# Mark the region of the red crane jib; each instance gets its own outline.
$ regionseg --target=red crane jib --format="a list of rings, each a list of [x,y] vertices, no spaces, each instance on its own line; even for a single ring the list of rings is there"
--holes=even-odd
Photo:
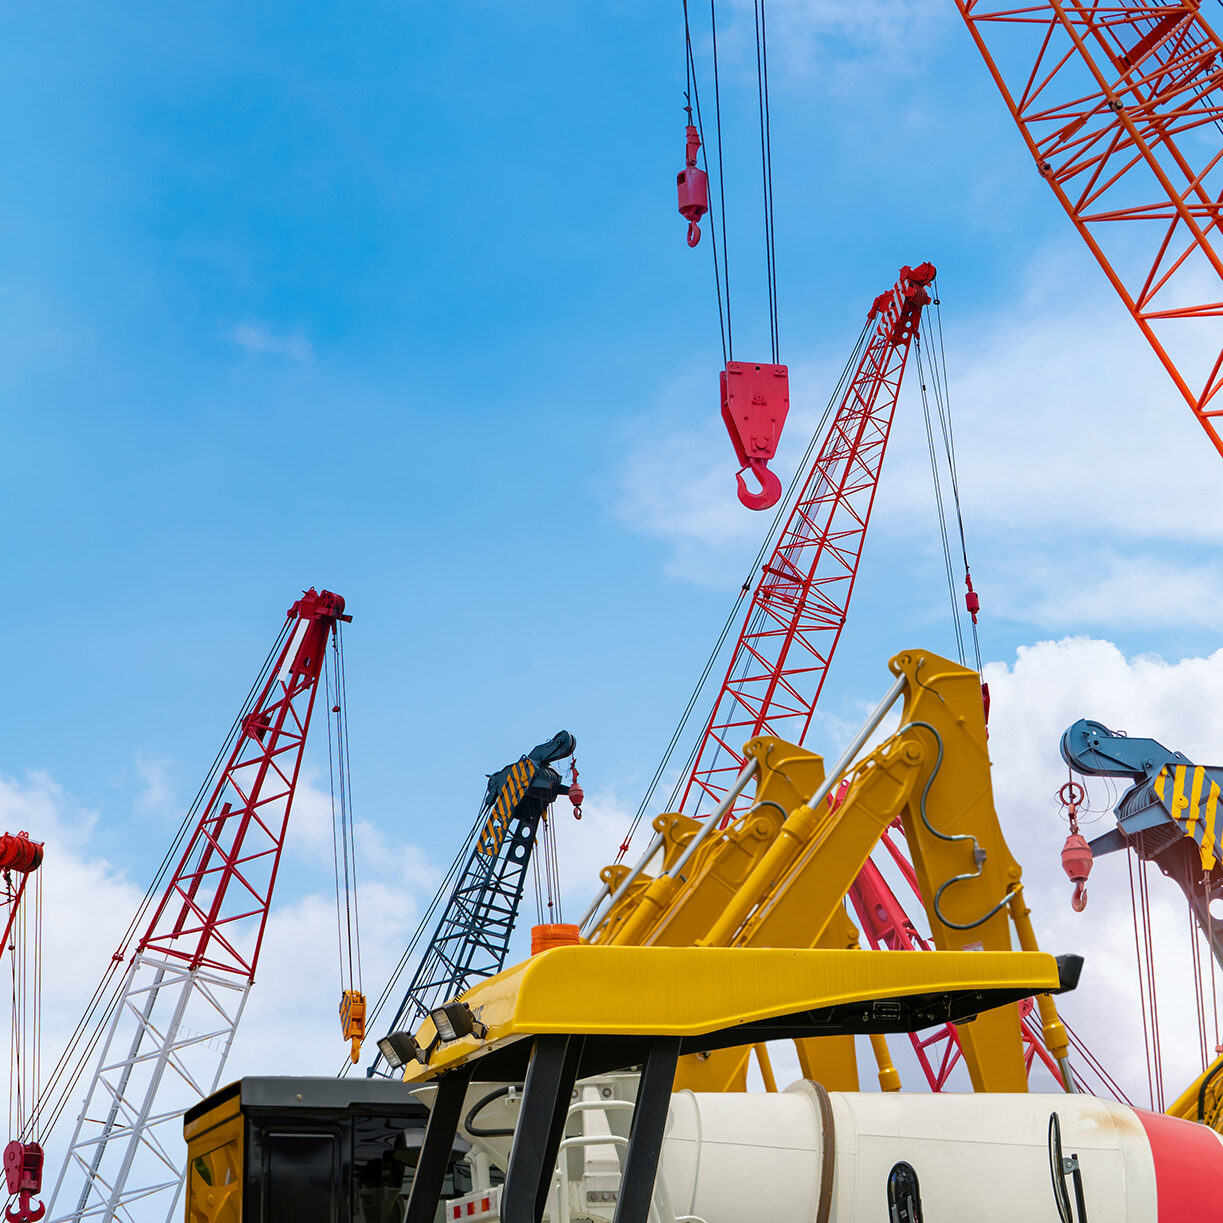
[[[190,964],[253,979],[256,967],[306,738],[326,650],[339,621],[349,622],[343,598],[332,591],[309,589],[286,612],[293,626],[285,635],[259,695],[242,718],[240,732],[139,948]]]

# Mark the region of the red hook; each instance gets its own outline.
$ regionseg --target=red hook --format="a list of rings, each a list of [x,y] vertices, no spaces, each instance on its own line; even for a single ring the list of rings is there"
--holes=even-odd
[[[768,468],[767,460],[750,458],[746,466],[736,474],[739,499],[745,507],[755,510],[768,509],[777,503],[782,494],[782,485],[776,474]],[[749,490],[742,473],[749,468],[761,485],[761,491],[755,494]]]
[[[1059,798],[1068,808],[1070,831],[1062,850],[1062,861],[1063,869],[1074,886],[1071,903],[1075,912],[1084,912],[1087,902],[1086,882],[1093,866],[1093,853],[1087,841],[1080,833],[1077,819],[1078,805],[1085,800],[1085,791],[1079,783],[1070,782],[1059,789]]]
[[[45,1203],[38,1203],[36,1207],[31,1207],[30,1198],[33,1191],[26,1189],[19,1192],[19,1204],[16,1210],[10,1207],[5,1208],[5,1218],[11,1223],[36,1223],[45,1216],[46,1208]]]
[[[700,228],[694,220],[689,223],[687,234],[687,243],[690,248],[697,246],[700,240],[701,234]]]

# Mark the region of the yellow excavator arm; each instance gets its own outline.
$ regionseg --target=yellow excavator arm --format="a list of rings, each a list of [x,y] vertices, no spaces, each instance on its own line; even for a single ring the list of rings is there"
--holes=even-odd
[[[899,817],[909,847],[935,947],[941,950],[1012,950],[1012,927],[1022,950],[1038,951],[1022,891],[1021,870],[1005,842],[994,807],[978,674],[929,652],[908,650],[889,661],[896,682],[867,729],[827,777],[821,757],[772,737],[759,737],[746,744],[742,783],[755,776],[756,798],[724,829],[674,813],[657,817],[650,863],[658,873],[609,866],[602,874],[611,901],[591,932],[591,943],[625,946],[840,948],[857,945],[858,933],[845,910],[845,896],[886,828]],[[990,1091],[1025,1091],[1026,1077],[1018,1010],[1013,1004],[985,1012],[958,1030],[973,1088]],[[847,1089],[858,1086],[851,1038],[829,1037],[805,1041],[798,1051],[803,1069]],[[716,1090],[744,1086],[748,1049],[712,1053],[699,1065],[686,1058],[676,1085]],[[1046,1043],[1066,1074],[1066,1035],[1050,996],[1038,999]],[[857,761],[852,757],[897,700],[903,698],[899,728]],[[900,1085],[882,1038],[872,1041],[884,1089]]]

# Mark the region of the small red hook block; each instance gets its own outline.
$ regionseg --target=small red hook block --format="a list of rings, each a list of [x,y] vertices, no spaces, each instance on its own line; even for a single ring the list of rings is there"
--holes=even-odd
[[[784,365],[731,361],[721,375],[722,414],[741,469],[737,477],[739,500],[750,509],[766,509],[777,503],[783,493],[780,481],[767,465],[775,455],[789,407],[788,384],[788,368]],[[749,492],[742,473],[749,468],[762,485],[759,493]]]
[[[690,247],[695,247],[700,241],[700,230],[697,222],[708,212],[708,175],[696,166],[697,154],[701,145],[700,137],[695,126],[690,123],[687,127],[686,158],[686,167],[677,177],[678,211],[689,223],[687,240]]]
[[[18,1196],[18,1208],[6,1207],[5,1216],[9,1223],[36,1223],[47,1211],[44,1203],[33,1204],[30,1198],[41,1191],[44,1154],[42,1146],[35,1142],[24,1143],[14,1140],[5,1147],[3,1159],[6,1184],[9,1194]]]

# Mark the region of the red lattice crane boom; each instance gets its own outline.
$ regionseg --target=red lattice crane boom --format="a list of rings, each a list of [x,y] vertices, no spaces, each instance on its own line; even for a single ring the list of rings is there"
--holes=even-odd
[[[1018,6],[1003,0],[954,0],[1042,175],[1106,274],[1216,449],[1223,454],[1218,393],[1223,383],[1223,241],[1220,231],[1223,213],[1223,42],[1200,14],[1200,0],[1171,4],[1142,0],[1050,0]]]
[[[349,620],[340,595],[311,589],[296,601],[235,728],[232,745],[195,820],[183,824],[184,849],[129,962],[51,1205],[51,1219],[145,1220],[174,1215],[181,1182],[181,1116],[183,1108],[215,1090],[254,979],[318,687],[328,647],[338,641],[338,623]],[[115,955],[116,966],[127,957],[123,947]]]

